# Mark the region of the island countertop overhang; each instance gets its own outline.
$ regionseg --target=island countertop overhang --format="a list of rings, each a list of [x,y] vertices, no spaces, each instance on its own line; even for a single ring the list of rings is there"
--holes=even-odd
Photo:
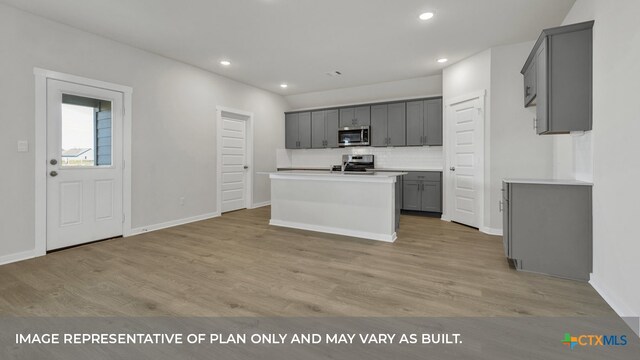
[[[313,171],[282,171],[280,172],[272,172],[258,173],[268,175],[272,179],[308,180],[330,181],[372,183],[370,182],[382,183],[396,183],[397,177],[409,174],[405,172],[381,172],[353,173]]]

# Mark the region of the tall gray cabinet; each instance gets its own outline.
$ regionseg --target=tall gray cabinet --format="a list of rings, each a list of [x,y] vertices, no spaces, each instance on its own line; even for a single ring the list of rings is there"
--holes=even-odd
[[[311,147],[311,112],[302,112],[300,113],[290,113],[285,115],[285,145],[287,149],[306,149]]]
[[[338,148],[338,137],[339,117],[337,109],[328,110],[314,111],[311,115],[311,147],[315,149],[320,148]]]
[[[536,106],[536,117],[534,121],[534,127],[538,134],[561,134],[573,131],[587,131],[592,129],[592,29],[594,25],[594,21],[580,23],[543,30],[521,71],[524,77],[524,101],[525,107]]]
[[[435,146],[440,146],[443,144],[442,109],[442,98],[406,102],[406,142],[408,146],[420,146],[424,145]]]
[[[516,269],[578,280],[587,281],[592,270],[592,184],[573,181],[550,180],[546,181],[516,180],[504,180],[502,189],[503,193],[502,207],[503,215],[503,241],[505,254],[514,264]]]
[[[371,106],[371,141],[372,146],[406,146],[406,121],[405,102],[398,103],[375,105]]]

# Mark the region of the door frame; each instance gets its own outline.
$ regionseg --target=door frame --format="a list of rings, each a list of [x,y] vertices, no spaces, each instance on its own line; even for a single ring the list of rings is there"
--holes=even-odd
[[[454,194],[453,178],[449,169],[453,164],[455,133],[453,128],[450,123],[453,118],[452,111],[452,107],[463,102],[473,101],[477,101],[479,113],[478,121],[477,125],[482,135],[477,141],[475,151],[478,158],[478,176],[482,181],[482,186],[478,187],[478,196],[479,210],[477,216],[477,221],[479,230],[486,233],[488,228],[484,225],[485,213],[485,188],[488,184],[485,178],[485,168],[490,164],[485,155],[485,143],[487,135],[485,124],[486,104],[486,90],[480,91],[453,98],[446,101],[444,115],[445,115],[444,128],[444,132],[446,140],[444,143],[443,154],[445,165],[443,171],[443,190],[444,196],[442,220],[449,221],[453,221],[452,217],[455,197]]]
[[[254,157],[254,113],[223,106],[216,106],[216,152],[217,174],[216,194],[217,200],[217,213],[222,215],[222,112],[226,112],[242,116],[247,117],[246,124],[246,164],[248,168],[245,186],[245,209],[253,209]]]
[[[47,80],[51,79],[123,93],[123,214],[124,218],[123,227],[123,237],[132,236],[131,225],[131,185],[132,173],[131,169],[132,111],[132,97],[133,89],[130,87],[101,81],[69,74],[38,68],[34,68],[35,82],[35,144],[34,148],[35,158],[35,256],[45,255],[47,246],[47,143]]]

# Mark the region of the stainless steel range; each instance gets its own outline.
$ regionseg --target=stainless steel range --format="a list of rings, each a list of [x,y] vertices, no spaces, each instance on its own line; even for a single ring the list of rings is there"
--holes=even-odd
[[[342,155],[342,171],[347,172],[367,172],[367,170],[374,170],[374,155]]]

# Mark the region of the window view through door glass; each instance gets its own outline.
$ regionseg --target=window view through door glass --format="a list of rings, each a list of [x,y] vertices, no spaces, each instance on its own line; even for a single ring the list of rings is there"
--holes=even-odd
[[[112,162],[111,146],[112,142],[111,109],[112,105],[110,101],[82,97],[73,95],[63,94],[61,113],[61,165],[69,167],[81,167],[110,166]]]

